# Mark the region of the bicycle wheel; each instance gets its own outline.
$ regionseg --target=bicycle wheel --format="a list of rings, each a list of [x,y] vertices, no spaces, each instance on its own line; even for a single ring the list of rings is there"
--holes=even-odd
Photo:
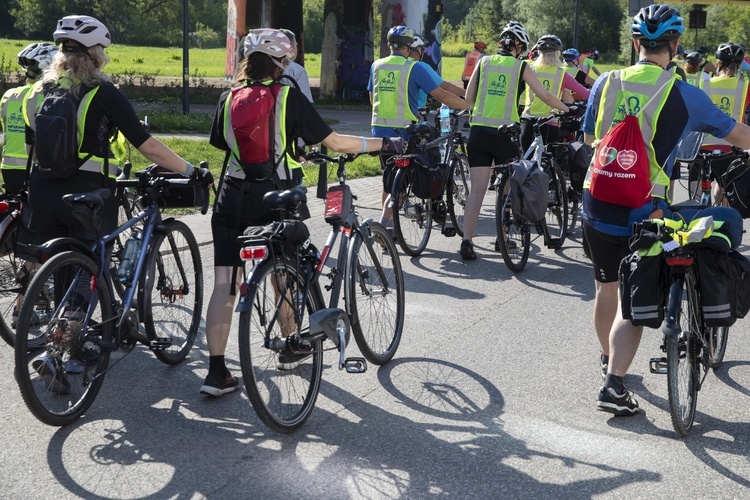
[[[23,290],[18,280],[21,276],[19,272],[23,263],[20,259],[16,259],[15,246],[18,224],[18,217],[10,219],[0,240],[0,336],[12,348],[15,344],[15,325],[17,318],[19,303],[19,293]]]
[[[708,355],[708,365],[715,370],[720,366],[723,361],[726,349],[727,341],[729,333],[729,327],[706,327],[705,330],[707,339]]]
[[[382,365],[391,360],[399,346],[403,329],[405,304],[403,274],[399,257],[395,245],[384,227],[374,222],[369,225],[369,236],[358,231],[353,234],[346,273],[346,305],[352,326],[355,340],[364,357],[373,364]],[[370,237],[372,254],[363,238]]]
[[[495,216],[497,237],[496,242],[496,249],[500,251],[507,267],[514,272],[521,272],[527,263],[530,249],[530,225],[521,221],[513,218],[511,206],[510,179],[509,171],[505,171],[502,176],[501,182],[496,191],[496,212]]]
[[[568,228],[568,204],[567,195],[564,178],[557,163],[553,158],[544,160],[546,165],[544,169],[550,177],[548,201],[548,207],[545,215],[545,219],[549,237],[548,248],[561,248],[565,240]]]
[[[239,350],[244,384],[249,398],[256,413],[269,428],[281,433],[290,433],[302,426],[313,410],[321,386],[323,355],[320,339],[312,342],[312,354],[293,369],[280,369],[278,352],[268,347],[274,342],[285,338],[296,329],[287,321],[281,321],[280,317],[293,318],[292,313],[301,318],[300,331],[303,336],[309,331],[309,315],[322,307],[310,291],[301,302],[301,291],[304,281],[295,269],[296,264],[286,257],[263,262],[253,269],[249,282],[247,293],[241,300],[252,304],[250,309],[239,314]]]
[[[568,208],[568,221],[566,231],[566,236],[570,236],[574,232],[578,217],[579,207],[581,196],[571,184],[570,177],[569,167],[566,169],[560,169],[565,182],[565,189]]]
[[[54,256],[37,271],[30,283],[19,313],[15,353],[17,382],[27,407],[39,420],[50,425],[62,426],[72,423],[82,416],[94,401],[102,385],[110,357],[114,321],[109,284],[104,280],[95,280],[97,265],[88,256],[69,250]],[[43,321],[37,316],[36,306],[41,301],[50,301],[52,314]],[[46,340],[43,346],[30,350],[28,342],[41,336]],[[89,308],[92,314],[88,322],[84,321]],[[91,290],[91,283],[96,283],[96,295]]]
[[[466,202],[469,191],[469,178],[470,172],[468,158],[464,153],[456,152],[452,157],[449,171],[452,175],[447,186],[447,204],[452,223],[458,235],[463,237],[463,225]]]
[[[413,169],[418,167],[401,168],[395,176],[393,188],[393,219],[396,236],[402,249],[410,256],[418,256],[423,252],[429,239],[432,228],[432,214],[430,210],[430,200],[418,198],[412,191],[412,183]]]
[[[674,429],[682,436],[686,436],[692,426],[695,416],[699,378],[699,360],[701,320],[699,314],[695,277],[692,269],[686,269],[684,281],[677,279],[673,280],[670,286],[668,305],[668,317],[678,318],[681,331],[679,335],[665,335],[667,364],[668,394],[671,417]],[[677,311],[673,317],[672,311]]]
[[[174,365],[183,361],[196,341],[203,304],[203,281],[202,264],[198,245],[192,232],[187,225],[179,221],[173,221],[167,231],[155,234],[148,249],[150,255],[146,269],[143,296],[142,318],[148,338],[165,347],[153,349],[155,357],[164,363]]]

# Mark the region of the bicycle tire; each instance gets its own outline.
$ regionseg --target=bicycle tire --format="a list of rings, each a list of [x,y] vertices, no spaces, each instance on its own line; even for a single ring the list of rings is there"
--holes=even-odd
[[[452,223],[458,235],[463,237],[464,218],[466,202],[469,192],[469,181],[470,169],[467,154],[456,152],[452,155],[449,173],[450,177],[447,187],[447,204]]]
[[[545,214],[545,221],[549,238],[548,247],[556,249],[561,248],[566,238],[568,227],[568,208],[567,191],[562,173],[554,158],[542,159],[545,172],[549,175],[550,179],[549,187],[548,204],[547,210]]]
[[[699,315],[698,300],[695,277],[692,269],[686,268],[684,279],[674,278],[670,285],[668,301],[668,318],[674,317],[682,332],[678,335],[665,334],[667,365],[668,395],[671,419],[674,429],[680,436],[687,436],[694,422],[695,417],[699,379],[699,353],[701,320]]]
[[[17,382],[28,409],[41,421],[49,425],[60,426],[71,424],[80,418],[92,404],[101,388],[109,362],[114,324],[110,289],[106,280],[97,280],[96,304],[88,327],[81,321],[93,299],[84,295],[88,294],[98,267],[89,257],[75,251],[67,251],[54,256],[37,271],[30,283],[19,313],[15,352]],[[35,307],[39,296],[51,295],[55,305],[52,315],[42,324],[36,324]],[[32,338],[39,337],[35,330],[45,332],[46,345],[30,350],[27,344],[30,331]]]
[[[11,218],[0,240],[0,336],[9,346],[14,347],[15,343],[15,328],[14,311],[17,320],[19,291],[20,287],[18,280],[20,268],[23,264],[22,260],[16,257],[15,246],[20,216]]]
[[[530,228],[529,224],[515,219],[512,214],[510,184],[510,173],[506,170],[502,175],[501,181],[496,190],[496,212],[495,216],[497,237],[496,242],[496,249],[500,251],[507,267],[514,272],[521,272],[527,263],[530,250]]]
[[[729,332],[729,327],[705,327],[708,351],[708,366],[715,370],[719,368],[723,361],[726,349]]]
[[[173,221],[166,231],[155,233],[148,248],[149,254],[144,283],[142,313],[143,321],[148,338],[153,341],[168,341],[169,346],[165,348],[153,349],[154,355],[163,363],[173,365],[183,361],[195,343],[200,323],[203,304],[203,280],[202,263],[198,244],[190,228],[181,221]]]
[[[291,296],[297,296],[298,285],[304,282],[296,269],[296,263],[286,256],[260,263],[252,271],[247,292],[241,299],[252,304],[249,310],[239,313],[239,352],[244,384],[251,403],[257,415],[271,429],[280,433],[291,433],[303,425],[313,411],[321,383],[323,359],[321,340],[312,341],[312,355],[292,370],[281,370],[277,367],[278,353],[268,347],[267,339],[284,338],[278,317],[284,304],[289,305],[289,293],[277,298],[274,289],[292,290]],[[306,311],[300,314],[303,319],[301,334],[309,332],[309,314],[323,307],[310,290],[305,300]]]
[[[386,229],[380,223],[372,222],[366,227],[370,234],[356,231],[353,235],[347,261],[345,302],[355,340],[363,356],[370,362],[376,365],[383,365],[392,359],[398,348],[402,335],[405,311],[403,272],[396,247]],[[372,255],[363,238],[369,238],[373,249]],[[378,270],[381,270],[387,282],[387,293]]]
[[[424,250],[429,240],[432,228],[432,213],[430,207],[431,201],[417,197],[412,190],[413,169],[418,167],[411,167],[399,169],[394,179],[392,199],[393,207],[393,222],[397,239],[404,252],[411,256],[419,256]]]

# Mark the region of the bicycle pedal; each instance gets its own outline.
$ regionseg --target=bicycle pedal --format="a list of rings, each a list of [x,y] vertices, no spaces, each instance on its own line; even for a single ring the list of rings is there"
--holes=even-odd
[[[344,360],[343,368],[349,373],[362,373],[366,372],[367,368],[367,364],[364,358],[355,357],[351,357]]]
[[[651,358],[649,366],[651,373],[660,374],[667,374],[667,361],[665,357],[659,358]]]
[[[443,228],[442,234],[447,237],[455,237],[457,233],[456,229],[453,227],[447,227]]]
[[[172,346],[172,339],[167,337],[161,337],[151,341],[149,345],[149,349],[154,350],[164,350]]]
[[[550,238],[546,248],[555,250],[561,248],[562,244],[562,239],[560,238]]]

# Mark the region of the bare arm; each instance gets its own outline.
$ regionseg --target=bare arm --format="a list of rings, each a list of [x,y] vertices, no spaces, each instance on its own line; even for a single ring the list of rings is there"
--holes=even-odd
[[[584,133],[584,141],[587,145],[591,146],[593,143],[595,139],[595,136],[588,134]]]
[[[160,141],[150,136],[137,150],[149,160],[172,171],[182,174],[186,173],[188,169],[187,162]]]
[[[724,137],[724,141],[725,140],[733,145],[742,149],[750,149],[750,127],[742,123],[737,122],[733,129],[728,135]]]
[[[477,64],[474,69],[467,86],[465,99],[467,103],[471,106],[475,103],[478,89],[477,81],[479,77],[479,64]]]
[[[453,109],[468,109],[469,105],[466,101],[439,87],[429,93],[439,101]]]
[[[544,103],[566,113],[570,110],[562,101],[547,91],[538,79],[531,68],[527,65],[523,74],[523,78],[526,83],[538,98],[540,98]]]
[[[441,88],[457,96],[461,97],[465,97],[465,91],[464,89],[449,82],[444,81],[440,84],[440,88]]]
[[[326,147],[334,151],[345,153],[358,153],[363,152],[363,139],[366,152],[375,152],[381,149],[383,142],[383,138],[368,138],[350,135],[344,135],[333,132],[322,141]]]

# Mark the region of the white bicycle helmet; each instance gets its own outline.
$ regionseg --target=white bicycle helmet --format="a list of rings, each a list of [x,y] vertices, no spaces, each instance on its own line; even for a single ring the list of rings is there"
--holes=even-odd
[[[507,35],[512,35],[520,42],[524,45],[523,52],[518,55],[523,55],[527,52],[530,45],[530,38],[527,32],[523,26],[519,22],[513,21],[509,21],[506,25],[502,30],[500,36],[500,40],[507,37]]]
[[[26,71],[34,73],[39,73],[49,67],[55,54],[58,52],[58,47],[51,43],[45,42],[43,43],[34,43],[29,45],[18,53],[18,62]]]
[[[58,21],[57,28],[53,34],[53,38],[56,44],[66,40],[73,40],[88,48],[92,47],[98,44],[106,48],[111,44],[111,39],[110,34],[106,26],[96,19],[92,17],[88,16],[73,15],[64,17]]]
[[[411,43],[410,48],[412,49],[423,48],[427,45],[424,39],[421,35],[415,34],[414,35],[414,41]]]
[[[274,63],[279,67],[284,68],[284,64],[278,60],[284,58],[291,60],[293,57],[293,47],[288,37],[281,31],[277,29],[263,28],[249,30],[244,41],[244,51],[245,57],[249,57],[253,53],[260,52],[270,56]]]

